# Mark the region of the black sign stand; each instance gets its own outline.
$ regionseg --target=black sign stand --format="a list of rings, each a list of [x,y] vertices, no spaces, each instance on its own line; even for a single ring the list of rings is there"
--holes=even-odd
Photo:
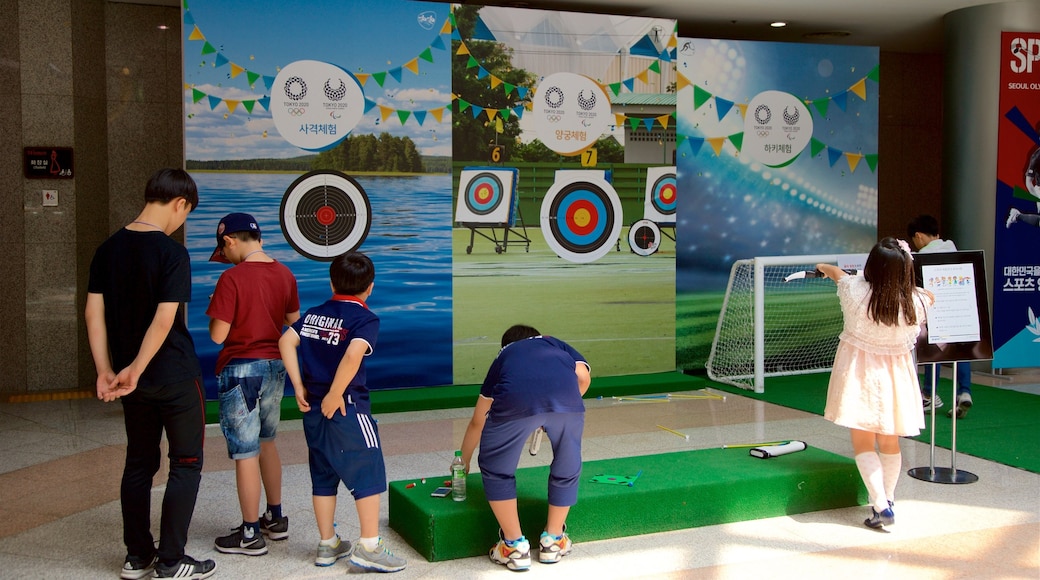
[[[916,467],[909,470],[908,475],[917,479],[934,483],[953,484],[968,484],[978,481],[978,475],[956,468],[956,432],[957,412],[953,410],[951,418],[951,464],[949,468],[935,466],[935,411],[936,391],[941,361],[954,363],[952,402],[956,404],[958,386],[956,368],[958,362],[992,359],[992,343],[988,311],[984,257],[982,251],[914,254],[917,285],[924,287],[923,267],[932,265],[971,264],[976,295],[976,307],[979,314],[980,339],[976,341],[953,343],[943,345],[929,344],[926,328],[918,338],[916,354],[920,363],[932,364],[931,398],[933,402],[931,412],[930,464],[926,467]]]

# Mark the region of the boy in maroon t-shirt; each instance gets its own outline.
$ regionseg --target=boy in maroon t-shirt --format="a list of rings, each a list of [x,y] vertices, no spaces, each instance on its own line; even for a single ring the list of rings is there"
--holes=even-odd
[[[269,256],[263,250],[259,225],[250,214],[230,213],[221,220],[216,233],[217,247],[209,260],[235,264],[220,276],[206,313],[211,319],[209,326],[212,341],[223,345],[216,362],[221,429],[227,441],[229,457],[235,460],[237,489],[243,518],[240,526],[233,528],[231,534],[215,539],[215,547],[219,552],[257,556],[268,553],[264,533],[274,541],[288,538],[288,518],[281,513],[281,464],[275,442],[285,384],[285,368],[281,360],[278,344],[283,328],[299,319],[299,297],[295,278],[287,267]],[[262,516],[259,511],[261,481],[266,492],[268,508]]]

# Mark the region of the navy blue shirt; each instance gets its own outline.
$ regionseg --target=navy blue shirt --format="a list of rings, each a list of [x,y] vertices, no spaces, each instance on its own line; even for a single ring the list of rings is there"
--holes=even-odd
[[[320,306],[309,309],[291,327],[300,337],[299,356],[302,380],[307,391],[307,399],[310,404],[320,406],[322,400],[328,393],[335,375],[350,342],[356,339],[365,341],[368,345],[367,356],[373,352],[379,329],[379,318],[360,300],[351,296],[335,295]],[[366,371],[363,359],[358,370],[344,393],[345,400],[354,404],[359,412],[370,413],[369,392],[366,385]]]
[[[578,362],[588,364],[580,353],[564,341],[547,336],[538,336],[513,342],[503,348],[493,362],[481,387],[480,394],[494,400],[487,418],[502,420],[521,418],[549,412],[571,413],[576,412],[581,413],[585,411],[574,366]]]

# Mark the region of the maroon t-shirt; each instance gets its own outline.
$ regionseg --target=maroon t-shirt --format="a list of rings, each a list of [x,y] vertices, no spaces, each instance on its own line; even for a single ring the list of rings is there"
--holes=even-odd
[[[254,359],[280,359],[278,341],[282,334],[285,316],[300,309],[296,279],[288,268],[279,261],[267,262],[243,262],[225,271],[220,277],[206,313],[210,317],[230,323],[230,330],[217,359],[215,371],[218,375],[229,361],[239,358]]]

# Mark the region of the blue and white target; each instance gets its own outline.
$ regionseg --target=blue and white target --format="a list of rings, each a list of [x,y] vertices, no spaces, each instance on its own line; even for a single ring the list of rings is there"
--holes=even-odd
[[[518,170],[514,168],[464,168],[460,175],[455,221],[459,223],[471,223],[513,225],[513,198],[518,178]]]
[[[556,172],[556,180],[547,192],[541,205],[540,222],[542,232],[547,244],[558,256],[572,262],[585,263],[594,261],[609,253],[620,234],[622,219],[622,209],[620,200],[615,190],[603,177],[603,171],[579,170],[562,170]]]
[[[660,225],[674,225],[676,221],[677,197],[677,189],[676,170],[675,166],[667,166],[663,167],[648,167],[645,192],[644,219],[653,221]]]
[[[311,171],[295,180],[286,191],[281,202],[280,223],[286,240],[301,255],[317,261],[331,261],[341,254],[358,249],[366,238],[371,224],[371,207],[365,191],[354,179],[340,172],[329,170]]]

